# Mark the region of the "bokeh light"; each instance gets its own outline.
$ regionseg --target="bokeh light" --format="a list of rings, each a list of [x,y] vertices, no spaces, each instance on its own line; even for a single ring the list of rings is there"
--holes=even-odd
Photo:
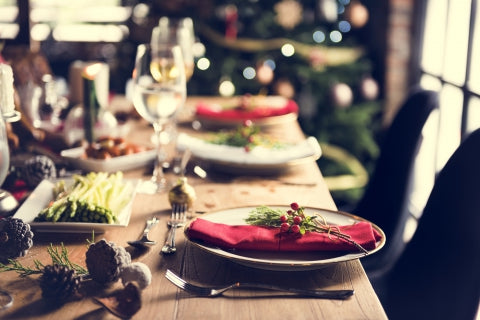
[[[335,30],[330,33],[330,40],[335,43],[341,42],[342,40],[342,35],[340,31],[336,30]]]
[[[200,70],[207,70],[210,66],[210,60],[204,57],[205,58],[200,58],[197,62],[197,68]]]
[[[344,20],[343,20],[339,22],[338,26],[340,31],[344,33],[349,32],[351,30],[351,26],[349,22]]]
[[[222,79],[219,86],[219,94],[222,96],[233,96],[235,92],[235,87],[233,83],[232,83],[230,79]]]
[[[254,68],[252,67],[246,67],[243,71],[243,75],[245,79],[251,80],[255,78],[256,74],[256,72]]]
[[[313,40],[317,43],[321,43],[325,41],[326,37],[324,32],[319,30],[318,30],[313,33]]]
[[[294,55],[295,53],[295,49],[293,45],[288,43],[285,43],[281,48],[281,52],[285,57],[289,57]]]

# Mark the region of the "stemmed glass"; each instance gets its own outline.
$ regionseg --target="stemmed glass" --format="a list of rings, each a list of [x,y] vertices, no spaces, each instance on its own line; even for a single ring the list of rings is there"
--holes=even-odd
[[[163,130],[166,123],[175,117],[176,113],[184,104],[186,97],[186,83],[184,63],[181,49],[178,45],[166,44],[160,44],[153,46],[146,44],[138,45],[137,51],[133,81],[133,103],[137,111],[142,117],[153,125],[156,138],[156,155],[155,164],[152,177],[140,190],[140,192],[150,193],[161,192],[165,191],[168,186],[162,167],[163,157],[162,144],[160,143]]]
[[[180,46],[182,53],[185,70],[186,80],[188,83],[194,72],[194,49],[195,37],[193,24],[193,20],[188,17],[181,18],[161,17],[159,20],[158,25],[152,30],[151,41],[152,49],[167,44]],[[174,174],[179,174],[181,169],[180,166],[182,156],[182,152],[177,151],[173,147],[174,153],[170,163],[166,161],[165,166],[172,167]],[[165,134],[166,141],[161,141],[160,143],[165,142],[175,144],[177,134],[176,129],[176,123],[177,119],[173,119],[168,125],[169,129],[167,134]]]

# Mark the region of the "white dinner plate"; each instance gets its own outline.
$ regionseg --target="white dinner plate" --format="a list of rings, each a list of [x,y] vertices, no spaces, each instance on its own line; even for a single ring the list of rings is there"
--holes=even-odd
[[[206,163],[215,169],[227,172],[238,173],[274,174],[287,170],[294,166],[310,161],[316,161],[322,154],[321,148],[316,138],[309,137],[302,141],[295,144],[288,145],[283,148],[269,148],[258,146],[248,152],[242,147],[237,147],[226,145],[214,144],[199,138],[182,133],[178,135],[177,144],[177,148],[181,150],[190,149],[193,157]]]
[[[79,147],[61,151],[60,155],[71,165],[76,168],[86,171],[101,172],[107,172],[111,173],[119,171],[125,171],[142,167],[151,163],[155,157],[155,149],[148,150],[128,155],[113,157],[107,160],[87,158],[82,158],[84,151],[84,147]]]
[[[134,186],[130,201],[126,207],[117,215],[118,222],[113,224],[101,223],[66,222],[33,222],[38,213],[48,205],[50,201],[54,200],[53,189],[55,182],[47,180],[43,180],[34,190],[17,211],[14,216],[15,218],[19,218],[30,225],[34,232],[69,233],[90,233],[93,231],[96,233],[103,233],[111,229],[116,229],[128,227],[132,209],[132,205],[136,192],[136,187]]]
[[[226,250],[216,247],[211,246],[195,239],[189,239],[186,231],[189,225],[185,226],[185,234],[188,240],[196,246],[206,251],[246,266],[262,269],[278,271],[296,271],[313,270],[321,268],[331,264],[362,258],[366,254],[359,252],[330,252],[324,251],[290,252],[250,251],[244,250]],[[245,220],[249,214],[255,207],[239,207],[213,212],[205,215],[200,218],[216,223],[221,223],[229,225],[246,225]],[[363,221],[368,221],[360,217],[345,212],[328,210],[317,208],[305,207],[305,214],[308,215],[318,214],[324,217],[329,225],[348,225]],[[385,243],[385,234],[379,227],[372,223],[373,228],[380,233],[382,237],[377,243],[375,249],[368,252],[368,255],[375,253],[383,247]],[[269,207],[286,211],[291,208],[287,206],[269,206]]]

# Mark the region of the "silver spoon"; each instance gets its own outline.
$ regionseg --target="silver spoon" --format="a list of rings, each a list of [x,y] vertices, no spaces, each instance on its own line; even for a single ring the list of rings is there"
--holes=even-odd
[[[156,241],[151,240],[148,238],[148,234],[151,228],[157,224],[158,224],[159,219],[155,217],[151,218],[153,219],[147,220],[145,229],[144,230],[141,238],[137,240],[133,241],[127,241],[128,244],[135,247],[143,247],[156,244]]]

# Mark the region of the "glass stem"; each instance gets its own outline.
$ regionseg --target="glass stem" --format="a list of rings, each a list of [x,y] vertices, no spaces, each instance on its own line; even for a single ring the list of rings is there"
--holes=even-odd
[[[158,123],[153,124],[155,134],[156,144],[156,156],[154,164],[154,168],[152,178],[152,182],[156,183],[157,189],[161,189],[165,187],[166,180],[164,174],[162,165],[163,161],[162,147],[161,142],[162,124]]]

